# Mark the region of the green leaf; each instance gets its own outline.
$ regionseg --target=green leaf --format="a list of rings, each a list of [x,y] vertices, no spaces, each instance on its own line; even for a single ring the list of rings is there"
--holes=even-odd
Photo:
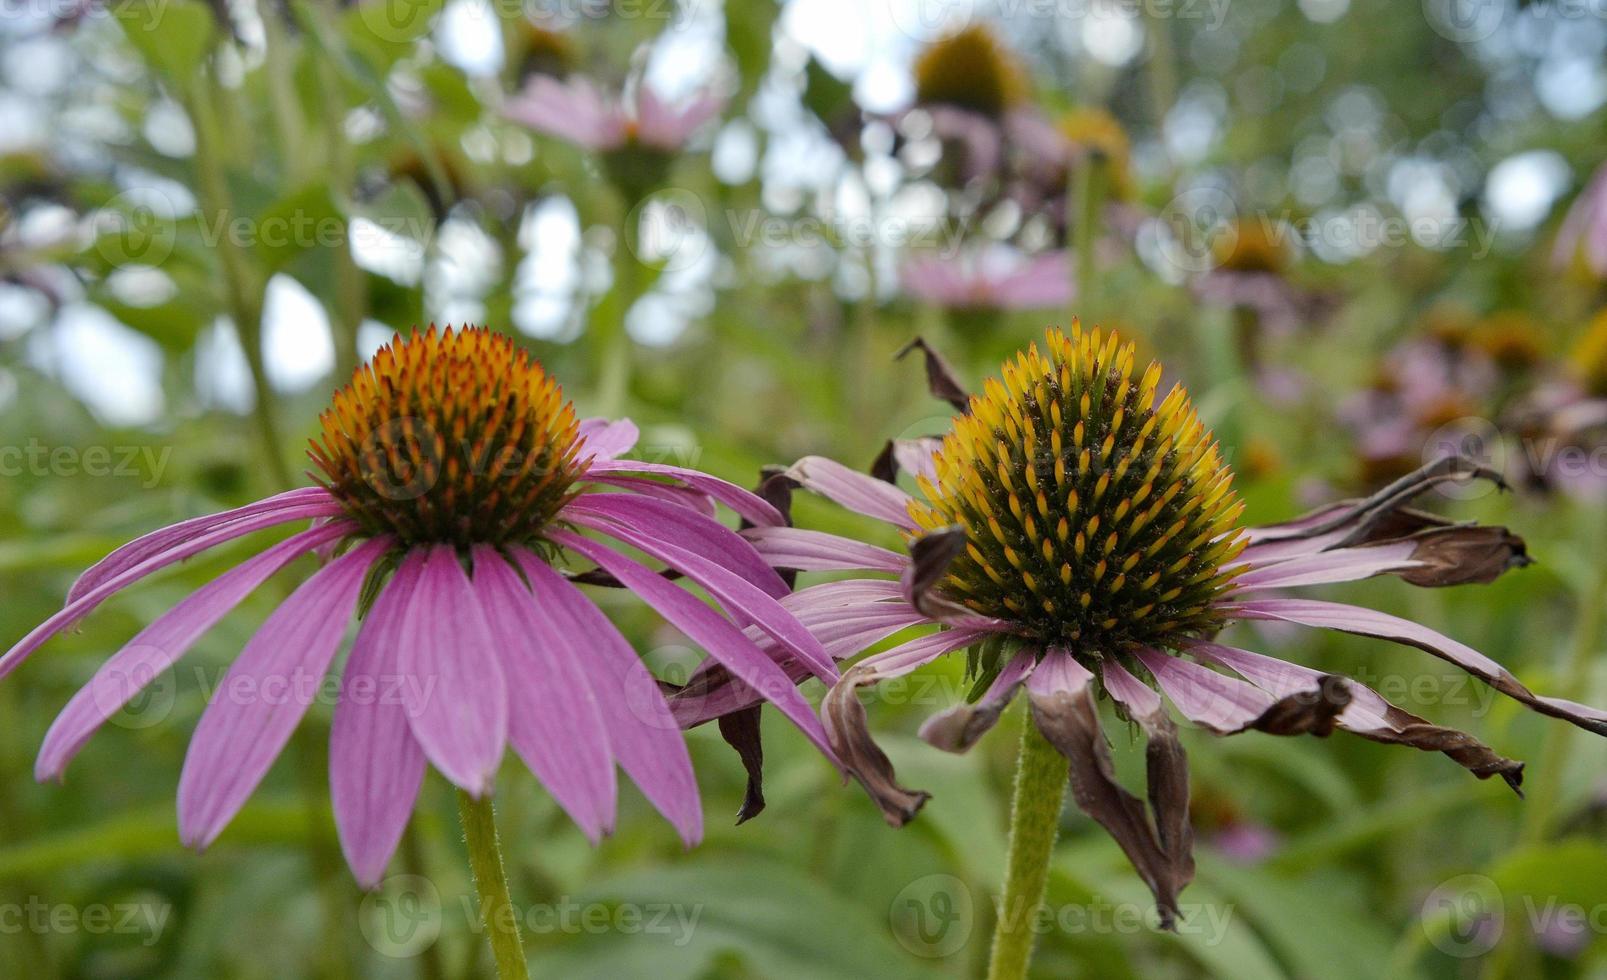
[[[255,244],[265,275],[281,270],[303,252],[318,248],[345,247],[344,220],[326,184],[315,183],[285,195],[264,210],[257,218]]]
[[[558,948],[539,951],[534,958],[534,975],[575,979],[649,975],[657,980],[703,976],[716,963],[734,961],[748,969],[744,975],[819,980],[843,980],[915,978],[930,974],[889,939],[887,915],[868,917],[851,898],[833,894],[788,866],[751,860],[737,866],[712,860],[625,875],[597,884],[574,898],[573,906],[611,909],[611,922],[624,923],[599,933],[568,935],[557,924],[547,936]],[[543,933],[532,929],[531,946],[543,944]],[[631,931],[631,942],[618,942],[616,931]]]
[[[185,81],[192,77],[211,46],[215,24],[214,16],[208,7],[194,0],[126,0],[113,5],[111,10],[129,41],[147,63],[177,81]]]

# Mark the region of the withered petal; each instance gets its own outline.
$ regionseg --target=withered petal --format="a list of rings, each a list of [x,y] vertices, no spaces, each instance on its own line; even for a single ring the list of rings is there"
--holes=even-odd
[[[929,393],[936,397],[947,402],[960,413],[968,413],[970,397],[968,389],[945,359],[939,354],[921,337],[917,336],[896,353],[895,359],[901,359],[913,350],[920,350],[923,355]]]
[[[858,688],[876,683],[881,677],[873,666],[860,664],[849,669],[827,693],[821,705],[822,722],[832,749],[844,766],[864,787],[892,827],[901,827],[912,819],[930,797],[929,793],[906,789],[897,784],[895,772],[890,760],[874,741],[869,731],[866,711],[857,694]]]
[[[721,716],[717,721],[721,736],[738,754],[747,773],[747,782],[744,800],[738,812],[736,823],[740,825],[763,811],[766,805],[763,793],[763,754],[761,734],[761,709],[758,704],[748,708]]]
[[[1410,557],[1421,565],[1397,573],[1408,583],[1422,587],[1441,587],[1464,584],[1489,584],[1509,570],[1525,567],[1533,563],[1527,552],[1524,540],[1503,527],[1471,524],[1456,524],[1420,530],[1408,538],[1418,543]]]
[[[1073,690],[1029,691],[1032,720],[1048,741],[1068,759],[1072,795],[1080,809],[1106,829],[1121,847],[1156,899],[1163,928],[1172,928],[1178,911],[1177,894],[1193,879],[1192,835],[1187,826],[1187,768],[1173,729],[1168,739],[1164,726],[1158,722],[1150,756],[1150,790],[1157,802],[1157,815],[1165,828],[1158,834],[1142,802],[1117,783],[1110,753],[1102,733],[1091,687],[1086,685]]]
[[[1247,727],[1251,729],[1280,736],[1311,735],[1326,737],[1332,733],[1342,712],[1351,702],[1352,696],[1345,679],[1336,675],[1322,675],[1311,689],[1288,694],[1281,697]]]

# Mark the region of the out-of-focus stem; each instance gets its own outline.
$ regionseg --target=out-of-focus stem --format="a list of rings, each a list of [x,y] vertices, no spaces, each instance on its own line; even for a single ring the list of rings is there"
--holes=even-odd
[[[195,158],[200,200],[210,227],[219,233],[214,246],[223,275],[226,301],[245,355],[255,391],[255,417],[270,478],[281,489],[292,484],[292,476],[282,453],[272,388],[267,378],[262,343],[262,319],[265,282],[241,243],[230,234],[233,209],[223,161],[221,133],[214,101],[219,95],[214,77],[205,71],[190,83],[187,102],[196,140]]]

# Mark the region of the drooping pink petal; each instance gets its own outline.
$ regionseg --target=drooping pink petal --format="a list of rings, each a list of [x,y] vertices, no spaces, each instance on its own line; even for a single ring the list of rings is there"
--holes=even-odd
[[[427,761],[409,726],[403,686],[417,680],[402,674],[398,657],[405,615],[417,583],[417,565],[400,568],[379,594],[361,626],[344,671],[330,735],[330,790],[335,823],[343,852],[360,886],[368,890],[378,886],[403,834],[419,794]]]
[[[340,507],[323,487],[304,487],[275,495],[232,510],[192,518],[149,533],[118,548],[80,575],[68,591],[66,602],[70,604],[111,578],[161,553],[208,532],[238,522],[288,510],[304,515],[308,505],[321,506],[325,515],[332,516],[340,512]]]
[[[755,525],[774,526],[787,524],[786,520],[774,506],[757,495],[730,482],[696,470],[673,465],[626,459],[594,461],[583,480],[603,482],[600,478],[618,475],[641,474],[670,478],[696,490],[725,505],[737,514]]]
[[[829,756],[833,758],[820,723],[790,677],[752,641],[710,607],[641,564],[605,546],[570,532],[556,531],[550,533],[550,539],[588,559],[612,575],[745,682],[763,694]]]
[[[591,455],[598,459],[613,459],[630,451],[635,447],[640,435],[638,428],[630,419],[611,420],[599,417],[583,419],[578,424],[581,445],[576,457],[583,459]]]
[[[1265,567],[1253,567],[1236,578],[1233,585],[1244,591],[1297,587],[1357,581],[1379,575],[1418,567],[1422,564],[1411,558],[1419,545],[1415,539],[1373,546],[1341,549],[1291,558]]]
[[[1563,699],[1536,695],[1497,662],[1471,648],[1422,625],[1378,611],[1340,603],[1300,599],[1262,599],[1233,604],[1227,607],[1230,615],[1251,619],[1271,619],[1385,639],[1415,647],[1460,667],[1497,690],[1543,714],[1563,719],[1595,733],[1607,735],[1607,711]]]
[[[298,557],[357,530],[347,521],[306,530],[241,563],[190,595],[145,628],[98,670],[92,679],[74,695],[47,732],[34,770],[39,781],[61,778],[66,767],[99,727],[177,660],[206,632],[263,582]]]
[[[909,495],[894,485],[851,469],[825,457],[810,456],[799,460],[786,471],[786,475],[804,487],[852,511],[907,529],[913,529],[915,525],[908,512]]]
[[[308,579],[269,617],[237,658],[200,719],[186,755],[179,782],[178,809],[180,836],[187,846],[201,849],[211,844],[260,783],[314,698],[351,620],[363,582],[371,566],[392,543],[389,538],[376,538],[341,556]]]
[[[945,751],[960,753],[966,752],[995,725],[1018,691],[1034,671],[1037,661],[1036,650],[1024,649],[1015,654],[1003,667],[988,688],[974,704],[962,703],[929,718],[920,727],[917,734],[923,741]]]
[[[1230,734],[1244,731],[1274,705],[1276,699],[1250,684],[1195,663],[1154,650],[1140,649],[1134,654],[1154,676],[1162,691],[1190,721],[1218,734]]]
[[[1040,696],[1048,696],[1060,693],[1077,693],[1085,688],[1093,675],[1064,648],[1050,648],[1045,652],[1037,666],[1027,680],[1028,690]]]
[[[617,792],[613,760],[598,698],[579,660],[559,635],[571,627],[538,600],[495,548],[481,544],[473,550],[473,580],[501,655],[504,674],[508,682],[509,740],[526,764],[593,843],[613,830]],[[606,691],[604,697],[617,696],[618,691]]]
[[[1125,706],[1133,717],[1153,714],[1162,708],[1161,697],[1155,690],[1136,677],[1115,660],[1107,659],[1102,663],[1100,673],[1106,690],[1116,701]]]
[[[600,532],[638,549],[681,572],[715,598],[739,624],[756,626],[794,654],[817,676],[829,683],[835,682],[838,675],[832,659],[814,636],[806,629],[774,598],[731,571],[668,540],[656,537],[634,525],[601,519],[593,512],[575,513],[572,507],[568,511],[576,524]]]
[[[1469,734],[1433,724],[1396,706],[1371,689],[1349,678],[1344,681],[1350,700],[1336,719],[1340,728],[1383,744],[1404,744],[1420,750],[1440,752],[1483,780],[1498,774],[1516,791],[1520,790],[1524,763],[1501,756]],[[1261,654],[1208,642],[1191,643],[1188,650],[1231,669],[1279,699],[1299,697],[1318,688],[1324,678],[1321,672]]]
[[[855,664],[825,696],[820,712],[836,758],[862,784],[891,826],[904,826],[931,796],[923,791],[906,789],[897,782],[894,766],[870,734],[865,708],[858,696],[858,690],[889,678],[904,675],[945,654],[977,642],[986,634],[960,629],[943,630],[912,640]]]
[[[475,588],[459,562],[454,547],[438,545],[410,552],[403,563],[417,565],[418,582],[405,614],[398,661],[402,674],[420,681],[406,689],[409,724],[430,762],[453,783],[474,797],[488,796],[502,758],[508,730],[508,693],[500,652]]]
[[[0,658],[0,679],[6,677],[52,636],[77,622],[113,594],[161,569],[251,532],[297,520],[329,516],[327,507],[320,503],[284,509],[236,521],[192,537],[103,578],[31,632]]]
[[[589,473],[587,479],[590,483],[628,490],[638,495],[666,501],[675,505],[685,507],[701,515],[712,518],[717,514],[714,500],[704,493],[683,485],[663,482],[644,477]]]
[[[808,571],[866,570],[899,573],[909,564],[908,556],[888,549],[827,533],[788,527],[762,527],[749,529],[742,534],[772,567]]]
[[[564,507],[563,516],[579,521],[583,517],[598,517],[654,538],[681,543],[686,549],[694,549],[710,561],[739,574],[751,584],[774,599],[790,593],[786,583],[744,537],[717,521],[662,500],[630,494],[600,493],[579,496]]]
[[[690,758],[678,727],[651,673],[609,619],[575,586],[535,555],[521,550],[514,555],[532,588],[536,602],[558,627],[553,636],[566,647],[568,656],[584,668],[601,710],[612,755],[656,809],[668,819],[689,847],[702,837],[702,813]]]

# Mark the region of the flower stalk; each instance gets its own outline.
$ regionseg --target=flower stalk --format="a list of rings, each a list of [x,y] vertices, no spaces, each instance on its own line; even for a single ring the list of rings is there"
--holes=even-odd
[[[480,914],[492,947],[497,977],[501,980],[526,980],[529,976],[516,914],[511,901],[505,867],[495,826],[493,806],[488,798],[476,798],[459,789],[457,795],[459,814],[468,850],[470,865],[479,901]]]
[[[1068,761],[1042,734],[1030,717],[1024,721],[1012,799],[1006,876],[995,927],[987,980],[1022,980],[1026,977],[1035,939],[1032,923],[1046,891],[1050,858],[1059,828],[1059,820],[1068,781]]]

